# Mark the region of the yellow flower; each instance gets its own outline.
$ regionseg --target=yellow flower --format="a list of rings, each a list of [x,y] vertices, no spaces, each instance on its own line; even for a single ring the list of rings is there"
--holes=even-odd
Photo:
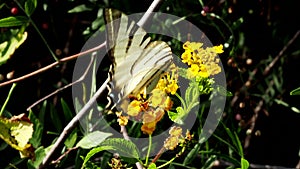
[[[188,41],[184,43],[183,47],[186,51],[187,49],[193,51],[200,49],[203,45],[203,43],[195,42],[190,42]]]
[[[164,142],[164,147],[168,150],[174,150],[177,146],[179,142],[179,138],[177,137],[168,137]]]
[[[127,114],[131,116],[137,116],[142,110],[140,105],[141,103],[141,101],[135,100],[133,100],[128,106],[127,110]]]
[[[192,55],[190,50],[186,50],[181,56],[182,60],[183,63],[187,63],[189,66],[191,63],[191,61]]]
[[[190,66],[187,71],[187,74],[188,78],[193,78],[198,76],[203,77],[207,77],[211,75],[215,75],[221,72],[221,67],[217,64],[221,61],[219,60],[221,59],[217,58],[217,54],[223,53],[223,45],[215,46],[211,47],[203,48],[203,43],[191,42],[187,41],[183,46],[183,49],[185,49],[185,51],[182,55],[182,62],[185,63]]]
[[[172,136],[176,137],[180,137],[182,134],[182,128],[177,126],[173,126],[169,131],[169,134]]]
[[[165,92],[159,89],[155,89],[151,92],[152,94],[153,95],[149,98],[149,102],[150,102],[152,107],[158,107],[158,106],[163,104],[163,102],[166,98],[167,96]]]
[[[118,120],[119,125],[122,126],[126,126],[128,123],[128,118],[130,117],[126,116],[119,116],[117,122]]]
[[[168,85],[167,90],[167,92],[172,94],[173,95],[174,95],[179,87],[177,83],[174,81],[173,81]]]
[[[191,78],[192,78],[198,75],[200,69],[198,65],[196,64],[192,64],[190,68],[188,68],[187,73],[188,77]]]
[[[218,46],[215,46],[213,47],[215,51],[215,52],[219,54],[224,52],[223,49],[223,45],[222,44]]]

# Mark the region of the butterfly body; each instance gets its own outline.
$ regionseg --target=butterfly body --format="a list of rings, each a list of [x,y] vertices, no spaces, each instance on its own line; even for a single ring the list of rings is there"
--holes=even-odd
[[[110,9],[106,9],[104,14],[106,23],[107,39],[108,54],[113,63],[109,72],[110,82],[108,87],[109,91],[109,100],[113,101],[114,105],[118,104],[128,98],[129,95],[136,95],[146,88],[150,90],[154,88],[162,72],[168,68],[172,62],[172,54],[171,49],[166,42],[160,41],[151,41],[151,38],[146,36],[147,34],[145,30],[135,24],[135,22],[128,19],[126,15],[117,10]]]

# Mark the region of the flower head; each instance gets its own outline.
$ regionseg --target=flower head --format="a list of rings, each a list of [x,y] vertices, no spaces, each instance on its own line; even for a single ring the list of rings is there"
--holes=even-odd
[[[207,77],[211,75],[215,75],[221,72],[221,68],[219,65],[220,59],[217,58],[217,54],[223,53],[223,45],[216,46],[212,47],[203,48],[203,43],[190,42],[188,41],[183,45],[183,49],[186,51],[182,54],[181,59],[182,57],[182,62],[187,64],[189,66],[187,73],[187,77],[189,78],[193,78],[199,76],[203,77]]]

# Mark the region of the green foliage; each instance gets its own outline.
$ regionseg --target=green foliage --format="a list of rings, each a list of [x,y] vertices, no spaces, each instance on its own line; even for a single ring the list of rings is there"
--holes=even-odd
[[[98,131],[93,131],[95,132],[92,132],[83,137],[76,145],[76,147],[80,147],[85,149],[89,149],[97,146],[101,143],[108,137],[112,135],[111,133],[106,133]]]
[[[27,32],[23,32],[22,30],[18,30],[10,29],[10,31],[5,33],[7,34],[5,36],[9,39],[5,39],[0,45],[0,67],[3,63],[4,65],[7,61],[13,54],[18,47],[24,43],[27,37]],[[18,21],[11,19],[8,23],[8,19],[6,23],[1,21],[4,19],[0,20],[0,26],[5,24],[9,26],[19,26],[17,25],[11,25],[14,24],[18,24]],[[20,23],[21,26],[24,23]],[[0,39],[1,41],[1,37]]]
[[[37,6],[37,0],[27,0],[25,3],[25,12],[28,16],[32,15],[35,10]]]
[[[290,92],[290,95],[300,95],[300,87],[296,89],[295,89]]]
[[[135,144],[133,142],[120,138],[111,138],[106,140],[101,143],[101,146],[111,146],[118,152],[120,156],[122,156],[135,159],[139,159],[139,151]]]
[[[28,23],[29,22],[27,17],[23,16],[11,16],[6,18],[0,19],[0,27],[8,27],[21,26]]]

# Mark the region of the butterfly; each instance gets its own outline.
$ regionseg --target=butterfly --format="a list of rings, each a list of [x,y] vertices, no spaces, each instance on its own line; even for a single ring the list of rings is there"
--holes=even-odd
[[[160,41],[151,41],[151,38],[147,36],[147,34],[145,30],[137,25],[134,21],[129,19],[127,15],[115,9],[104,9],[104,15],[106,26],[106,36],[107,41],[108,55],[112,62],[109,73],[110,82],[107,87],[109,91],[108,97],[109,103],[107,107],[111,106],[112,101],[115,104],[111,107],[114,107],[119,104],[119,105],[131,95],[136,95],[146,88],[149,91],[154,88],[157,83],[162,72],[166,70],[172,64],[172,53],[171,49],[166,42]]]

